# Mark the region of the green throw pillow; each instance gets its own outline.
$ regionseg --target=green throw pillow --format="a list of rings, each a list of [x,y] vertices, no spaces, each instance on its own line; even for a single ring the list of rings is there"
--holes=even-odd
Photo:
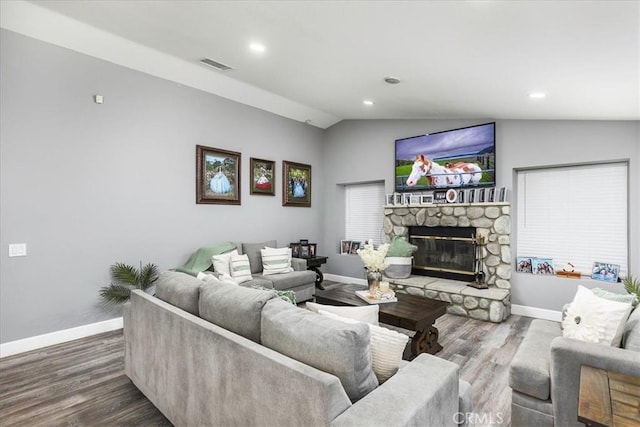
[[[293,305],[297,305],[296,301],[295,292],[290,290],[286,291],[272,289],[264,287],[260,285],[253,285],[252,288],[260,290],[263,290],[275,292],[278,297],[287,302]]]
[[[411,257],[418,247],[408,242],[399,236],[395,236],[390,244],[389,248],[387,252],[386,257]]]

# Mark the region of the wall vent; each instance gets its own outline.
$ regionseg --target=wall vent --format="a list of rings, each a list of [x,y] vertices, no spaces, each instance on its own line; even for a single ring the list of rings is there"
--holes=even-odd
[[[205,58],[199,61],[204,64],[205,64],[214,68],[220,71],[225,71],[233,69],[233,68],[229,66],[213,60],[208,58]]]

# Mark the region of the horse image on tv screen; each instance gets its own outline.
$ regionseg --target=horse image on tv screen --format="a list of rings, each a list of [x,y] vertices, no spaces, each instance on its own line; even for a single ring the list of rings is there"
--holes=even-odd
[[[395,185],[396,191],[411,191],[428,190],[444,188],[455,188],[495,186],[495,123],[482,125],[402,139],[396,141],[395,177],[396,181]]]

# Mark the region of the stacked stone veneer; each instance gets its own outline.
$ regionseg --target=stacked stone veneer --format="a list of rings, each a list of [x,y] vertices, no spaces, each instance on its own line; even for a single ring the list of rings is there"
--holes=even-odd
[[[483,249],[483,268],[489,289],[482,290],[467,286],[466,282],[414,275],[407,279],[388,279],[397,292],[421,296],[445,301],[451,304],[448,309],[450,313],[493,322],[500,322],[509,317],[511,305],[510,300],[511,255],[510,244],[510,206],[507,202],[495,204],[455,204],[419,206],[385,206],[384,229],[386,240],[390,241],[396,236],[408,237],[408,227],[413,226],[424,226],[428,227],[445,226],[476,227],[478,236],[484,236],[487,242]]]

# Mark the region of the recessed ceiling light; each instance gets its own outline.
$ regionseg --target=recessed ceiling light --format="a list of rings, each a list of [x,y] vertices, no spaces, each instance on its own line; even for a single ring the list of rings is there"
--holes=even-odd
[[[374,101],[370,100],[365,100],[364,99],[363,104],[369,106],[374,105]]]
[[[541,92],[533,92],[529,94],[529,97],[533,99],[542,99],[546,97],[546,94]]]
[[[266,48],[263,44],[255,42],[254,42],[249,45],[249,47],[250,49],[255,52],[261,52],[259,53],[265,52]]]
[[[389,84],[396,84],[400,83],[400,80],[398,78],[390,76],[384,78],[384,81]]]

